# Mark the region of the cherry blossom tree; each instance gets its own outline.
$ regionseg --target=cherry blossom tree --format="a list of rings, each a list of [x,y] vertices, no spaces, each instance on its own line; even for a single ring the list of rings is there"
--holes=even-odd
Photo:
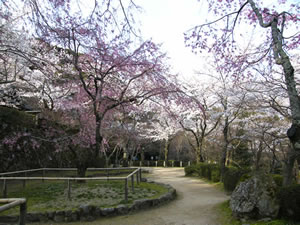
[[[206,137],[210,135],[217,127],[220,121],[222,114],[217,111],[214,111],[214,107],[215,101],[211,101],[209,98],[210,93],[209,88],[205,88],[201,89],[196,84],[189,92],[191,92],[190,96],[192,96],[192,102],[188,105],[184,106],[185,110],[182,110],[182,113],[180,113],[180,124],[183,129],[188,133],[192,135],[192,136],[195,141],[193,142],[189,140],[189,142],[196,155],[196,161],[197,163],[205,161],[204,154],[204,149],[205,141]],[[199,102],[201,102],[201,108],[199,108]],[[193,83],[197,84],[198,82]]]
[[[164,160],[167,161],[169,154],[169,149],[171,142],[176,135],[181,129],[179,122],[179,116],[181,112],[181,108],[177,106],[173,100],[167,104],[169,105],[159,104],[148,104],[148,109],[152,116],[148,121],[144,121],[144,123],[139,123],[138,128],[142,136],[153,141],[164,141],[164,146],[163,150]]]
[[[222,137],[220,160],[221,177],[223,177],[225,172],[226,166],[228,159],[229,152],[228,152],[233,140],[234,140],[231,134],[231,130],[235,120],[239,117],[242,112],[244,107],[247,100],[247,92],[240,88],[240,83],[234,77],[234,70],[229,68],[229,65],[223,65],[227,63],[225,57],[221,57],[214,51],[212,61],[207,63],[207,68],[205,68],[205,71],[199,71],[198,75],[208,78],[210,83],[207,89],[212,97],[212,102],[216,102],[215,107],[216,107],[215,111],[216,118],[220,118],[219,127],[218,129],[221,129]],[[228,55],[227,58],[232,58],[232,55]]]
[[[101,128],[106,116],[113,110],[122,107],[126,107],[133,104],[141,104],[146,100],[160,94],[165,95],[170,91],[176,91],[176,87],[172,83],[172,76],[168,74],[168,69],[165,62],[165,55],[160,52],[159,47],[151,41],[139,41],[136,36],[137,42],[133,42],[131,34],[134,33],[133,28],[131,25],[132,19],[130,12],[126,11],[137,7],[130,1],[127,7],[120,1],[93,1],[90,7],[88,7],[84,13],[81,8],[80,4],[72,4],[68,1],[47,1],[42,3],[36,0],[29,1],[32,12],[30,19],[36,29],[36,35],[45,42],[51,45],[56,45],[61,47],[69,52],[71,56],[71,60],[75,73],[74,79],[80,81],[81,88],[80,91],[82,104],[91,106],[92,116],[95,122],[95,141],[94,156],[98,157],[101,147],[103,136]]]
[[[298,154],[300,147],[300,100],[298,91],[296,87],[295,74],[295,68],[291,60],[294,51],[299,45],[299,33],[297,33],[297,26],[299,26],[299,20],[298,16],[299,6],[295,1],[277,1],[268,7],[266,1],[253,0],[241,1],[243,0],[229,1],[221,0],[217,1],[207,0],[209,13],[218,17],[195,27],[186,33],[186,42],[196,51],[210,50],[214,49],[219,55],[226,57],[228,52],[234,52],[236,55],[235,59],[227,58],[226,65],[230,65],[231,70],[235,71],[236,78],[246,77],[254,71],[249,69],[262,64],[269,65],[269,69],[275,67],[281,69],[283,76],[289,100],[292,122],[291,126],[287,133],[291,143],[290,154],[290,164],[285,173],[290,173]],[[239,47],[241,43],[237,35],[242,35],[244,39],[248,36],[248,40],[254,39],[246,51],[241,51]],[[250,30],[254,28],[256,29],[251,37],[246,31],[241,28],[246,25]],[[285,179],[284,184],[286,185],[291,182]]]

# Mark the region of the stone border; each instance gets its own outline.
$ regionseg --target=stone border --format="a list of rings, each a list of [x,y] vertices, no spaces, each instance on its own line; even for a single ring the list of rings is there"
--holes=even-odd
[[[167,188],[168,192],[155,199],[142,199],[136,200],[130,205],[121,204],[111,208],[102,208],[92,205],[81,205],[78,209],[74,211],[70,210],[64,211],[59,211],[40,213],[27,213],[26,218],[26,222],[46,222],[50,221],[59,222],[64,222],[87,221],[92,221],[101,217],[114,216],[128,214],[128,213],[153,207],[160,205],[175,199],[176,197],[176,191],[171,185],[167,184],[160,183],[152,181],[146,181],[146,182],[159,184]],[[4,221],[7,223],[15,223],[19,220],[19,216],[0,216],[0,225]]]

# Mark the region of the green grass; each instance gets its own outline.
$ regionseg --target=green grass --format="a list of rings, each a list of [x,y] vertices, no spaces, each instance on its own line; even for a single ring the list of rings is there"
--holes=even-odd
[[[298,224],[299,225],[299,223],[290,222],[285,220],[273,220],[268,222],[258,221],[251,221],[243,222],[243,223],[236,219],[232,216],[232,212],[229,206],[229,200],[219,204],[216,208],[217,212],[219,212],[220,218],[220,223],[223,225],[240,225],[244,224],[255,225],[296,225]]]
[[[135,192],[132,193],[130,180],[128,183],[128,202],[124,202],[124,181],[100,181],[95,180],[91,181],[88,181],[84,183],[71,182],[71,200],[67,199],[67,181],[27,181],[24,189],[21,182],[10,182],[8,185],[8,198],[27,198],[27,212],[42,212],[60,210],[76,210],[80,205],[89,204],[104,207],[112,207],[121,204],[132,204],[134,200],[141,199],[151,199],[156,198],[167,192],[167,188],[154,183],[140,183],[139,185],[135,182],[134,186]],[[18,214],[18,207],[16,207],[7,211],[0,213],[0,215],[9,215]]]

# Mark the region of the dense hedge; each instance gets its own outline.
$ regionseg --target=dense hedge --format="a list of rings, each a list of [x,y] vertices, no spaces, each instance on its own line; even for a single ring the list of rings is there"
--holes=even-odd
[[[197,175],[200,177],[205,178],[214,182],[219,182],[220,180],[220,170],[219,165],[215,164],[203,163],[199,163],[197,164],[185,167],[185,174],[188,175],[196,174]]]
[[[187,176],[190,175],[197,175],[200,177],[205,178],[214,182],[219,182],[220,180],[220,168],[218,164],[200,163],[197,164],[185,167],[185,173]],[[229,192],[232,192],[235,188],[239,182],[243,181],[249,178],[250,176],[249,174],[250,170],[246,168],[240,169],[241,168],[231,167],[227,167],[225,172],[223,181],[224,185],[224,189]]]
[[[283,176],[278,174],[272,174],[272,177],[274,181],[278,187],[282,187],[283,181]]]
[[[194,175],[192,174],[196,173],[196,166],[197,165],[193,164],[189,166],[186,166],[184,169],[186,177],[187,176]]]
[[[225,172],[223,181],[224,185],[224,189],[229,192],[235,191],[234,190],[236,186],[237,186],[239,182],[247,179],[251,176],[249,175],[250,169],[245,168],[227,167]]]
[[[293,221],[300,221],[300,184],[295,184],[297,185],[293,185],[286,187],[282,187],[279,193],[280,207],[280,214],[283,218],[295,220]]]

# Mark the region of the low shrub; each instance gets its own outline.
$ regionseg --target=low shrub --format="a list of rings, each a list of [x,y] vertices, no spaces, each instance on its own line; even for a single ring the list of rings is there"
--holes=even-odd
[[[157,166],[162,167],[164,166],[164,160],[158,160],[157,162]]]
[[[224,175],[223,184],[224,182],[224,189],[229,192],[233,192],[235,188],[240,181],[241,178],[244,174],[244,178],[246,181],[247,176],[250,176],[249,173],[250,172],[249,169],[245,168],[241,169],[242,168],[231,167],[227,167],[226,171]],[[246,175],[247,174],[249,175]]]
[[[187,166],[184,168],[185,174],[186,176],[193,175],[191,174],[196,173],[196,165],[189,165],[191,166]]]
[[[300,184],[295,184],[297,185],[293,185],[286,187],[282,187],[279,193],[280,207],[280,216],[286,219],[289,219],[300,222]]]
[[[282,187],[283,181],[283,176],[278,174],[272,174],[272,177],[274,181],[278,187]]]
[[[220,180],[220,170],[218,167],[216,170],[216,168],[212,170],[211,176],[211,180],[214,182],[219,182]]]
[[[247,173],[244,174],[240,177],[239,182],[243,182],[249,179],[250,177],[251,179],[251,174]]]
[[[185,174],[188,175],[195,173],[200,177],[210,180],[214,182],[219,182],[220,180],[220,170],[219,165],[215,164],[203,163],[199,163],[197,164],[185,167]]]

